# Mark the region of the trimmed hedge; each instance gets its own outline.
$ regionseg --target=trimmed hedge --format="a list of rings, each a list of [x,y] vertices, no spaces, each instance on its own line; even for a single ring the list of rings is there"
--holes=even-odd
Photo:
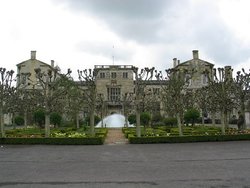
[[[129,143],[134,144],[143,144],[162,143],[179,143],[198,142],[204,142],[227,141],[235,141],[246,140],[250,140],[250,134],[232,135],[216,135],[198,136],[170,136],[166,137],[162,136],[156,137],[135,137],[134,135],[130,134],[128,135]]]
[[[28,144],[26,145],[33,144],[37,144],[60,145],[101,145],[104,143],[105,137],[103,136],[98,136],[100,137],[95,137],[77,138],[0,138],[0,144]]]

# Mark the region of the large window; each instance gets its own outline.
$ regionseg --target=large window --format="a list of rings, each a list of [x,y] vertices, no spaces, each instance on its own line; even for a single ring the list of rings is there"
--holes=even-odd
[[[116,76],[116,72],[111,72],[111,78],[116,78],[117,74]]]
[[[121,92],[121,88],[113,87],[115,88],[108,88],[108,97],[109,101],[119,101],[120,99]]]
[[[100,78],[105,78],[105,72],[100,72]]]
[[[123,72],[123,78],[127,79],[128,77],[128,72]]]

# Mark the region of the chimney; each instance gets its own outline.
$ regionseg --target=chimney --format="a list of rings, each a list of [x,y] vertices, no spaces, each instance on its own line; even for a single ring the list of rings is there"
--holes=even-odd
[[[196,50],[191,51],[193,52],[193,59],[199,59],[199,52],[200,51]]]
[[[54,60],[51,60],[51,67],[55,68],[54,67]]]
[[[174,69],[177,65],[177,58],[174,58],[173,61],[173,67]]]
[[[36,59],[36,51],[31,51],[31,58],[32,60]]]
[[[231,66],[226,66],[224,67],[225,71],[225,78],[227,79],[231,79],[232,78],[232,74],[233,68],[232,70]]]
[[[177,63],[178,66],[180,64],[180,60],[178,60]]]

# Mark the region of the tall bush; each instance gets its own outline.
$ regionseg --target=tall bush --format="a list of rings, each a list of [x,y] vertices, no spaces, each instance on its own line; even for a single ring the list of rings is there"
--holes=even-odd
[[[43,126],[44,128],[45,120],[45,113],[43,109],[39,109],[35,111],[34,114],[34,120],[37,125],[42,128]]]
[[[140,116],[142,125],[147,126],[148,125],[151,118],[150,114],[147,112],[142,112]]]
[[[61,125],[62,117],[59,113],[53,112],[52,114],[51,112],[50,118],[50,122],[56,127],[60,126]]]
[[[128,116],[128,120],[130,124],[135,124],[136,122],[136,115],[134,114],[132,114]]]
[[[186,123],[191,123],[192,125],[193,127],[196,121],[197,121],[200,116],[200,112],[196,109],[195,108],[191,108],[187,110],[184,115],[184,119]]]
[[[24,118],[21,116],[16,116],[14,119],[14,123],[18,126],[20,126],[24,125]]]

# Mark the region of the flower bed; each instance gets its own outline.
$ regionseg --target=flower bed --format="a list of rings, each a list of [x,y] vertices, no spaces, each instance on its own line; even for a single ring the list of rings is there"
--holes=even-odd
[[[6,131],[6,138],[0,138],[0,144],[54,144],[75,145],[98,145],[103,144],[107,134],[107,129],[102,128],[94,130],[96,131],[96,132],[95,136],[91,136],[87,133],[80,129],[81,130],[76,130],[75,128],[59,129],[52,129],[51,132],[50,138],[45,138],[44,135],[44,131],[43,129],[31,128],[25,129],[15,129]]]

